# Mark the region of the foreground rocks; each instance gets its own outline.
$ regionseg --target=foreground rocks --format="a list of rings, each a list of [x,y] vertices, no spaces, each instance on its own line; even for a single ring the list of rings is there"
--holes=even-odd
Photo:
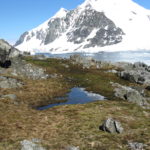
[[[143,150],[145,149],[143,148],[148,146],[142,143],[134,142],[128,142],[128,146],[130,150]]]
[[[148,107],[149,109],[149,103],[147,101],[147,100],[148,99],[143,96],[144,94],[142,90],[141,92],[136,89],[136,88],[134,89],[130,87],[119,85],[121,84],[115,83],[111,83],[114,88],[115,96],[120,98],[124,100],[127,100],[129,102],[136,103],[136,104],[145,108],[146,108]]]
[[[80,150],[80,148],[79,147],[71,146],[67,146],[65,150]]]
[[[123,69],[125,70],[118,72],[118,76],[126,80],[140,84],[149,85],[150,85],[150,66],[147,66],[147,65],[143,63],[137,62],[138,63],[130,64],[128,62],[128,65],[122,66],[122,70]]]
[[[16,79],[8,77],[2,76],[0,76],[0,88],[6,89],[15,88],[19,88],[23,86],[23,83],[20,81]]]
[[[12,67],[11,65],[12,70],[11,74],[15,76],[21,76],[29,78],[34,80],[39,79],[47,79],[49,77],[48,74],[46,74],[44,69],[38,67],[31,64],[29,64],[24,61],[20,58],[15,58],[14,60],[13,58]]]
[[[16,49],[4,40],[0,40],[0,73],[3,74],[5,72],[7,72],[7,68],[9,68],[9,74],[16,76],[21,76],[33,79],[44,79],[48,78],[48,76],[43,69],[27,63],[27,62],[24,61],[22,55],[20,51]]]
[[[108,118],[108,119],[104,121],[104,122],[100,127],[101,130],[111,133],[122,133],[124,129],[123,128],[121,125],[121,123],[111,118]]]
[[[7,99],[16,100],[17,98],[18,97],[14,94],[8,94],[6,95],[0,95],[0,99],[9,98]]]
[[[20,51],[18,50],[12,46],[7,42],[4,40],[0,39],[0,66],[8,68],[6,67],[9,67],[11,64],[11,60],[10,62],[11,58],[16,57],[17,57],[22,53],[18,52]]]
[[[39,143],[41,143],[37,140],[28,141],[30,140],[23,140],[25,141],[21,141],[21,150],[46,150],[46,149],[42,147]]]

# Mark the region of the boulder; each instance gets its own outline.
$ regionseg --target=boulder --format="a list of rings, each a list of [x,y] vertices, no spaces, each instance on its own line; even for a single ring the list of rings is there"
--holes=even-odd
[[[0,66],[6,68],[10,66],[11,64],[11,58],[16,57],[17,57],[21,54],[19,50],[18,50],[12,46],[7,42],[1,39],[0,40]]]
[[[122,133],[124,129],[123,128],[121,125],[121,123],[111,118],[108,118],[108,119],[104,121],[104,122],[100,127],[101,130],[111,133]]]
[[[133,142],[128,142],[128,146],[130,150],[144,150],[144,147],[148,146],[144,144],[143,143]]]
[[[144,106],[143,107],[148,105],[146,98],[143,96],[143,93],[141,93],[137,90],[134,88],[134,89],[130,87],[119,85],[121,84],[116,83],[112,83],[112,86],[116,88],[114,88],[115,96],[120,98],[124,100],[127,100],[129,102],[135,103],[140,106]]]
[[[11,70],[10,74],[16,76],[24,76],[33,79],[45,79],[49,76],[46,74],[45,75],[45,70],[43,69],[30,64],[29,64],[23,60],[21,53],[21,52],[16,49],[4,40],[0,40],[0,67],[4,69],[5,68],[11,68]],[[6,71],[1,71],[3,72],[5,72]],[[42,56],[41,56],[42,58],[44,57]],[[0,70],[0,74],[1,72]],[[2,82],[1,84],[3,84]],[[7,83],[6,84],[7,86]]]
[[[0,76],[0,88],[7,89],[14,88],[18,88],[23,86],[23,83],[20,81],[16,79],[8,77]]]
[[[22,141],[21,142],[21,150],[46,150],[46,149],[42,147],[39,143],[39,141],[36,141],[32,140],[34,141],[24,140]]]
[[[150,66],[148,66],[145,64],[140,62],[136,62],[136,63],[124,66],[122,66],[123,71],[118,72],[118,76],[124,79],[135,83],[149,85],[150,83]]]

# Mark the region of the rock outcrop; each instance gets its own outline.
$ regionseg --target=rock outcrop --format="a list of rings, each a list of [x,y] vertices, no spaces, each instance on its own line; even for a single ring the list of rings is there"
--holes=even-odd
[[[123,86],[117,83],[111,83],[114,88],[115,96],[120,98],[124,100],[127,100],[129,102],[135,103],[140,106],[145,107],[149,106],[149,103],[147,102],[147,98],[144,97],[144,95],[143,91],[138,91],[138,89],[125,86]]]
[[[14,76],[21,76],[33,79],[45,79],[49,76],[45,73],[45,70],[41,68],[35,66],[27,63],[27,62],[23,60],[21,52],[20,52],[12,46],[7,43],[6,41],[2,40],[0,40],[0,72],[2,75],[5,71],[6,73],[7,68],[11,68],[10,69],[9,75],[10,74]],[[5,81],[6,85],[4,86],[3,82],[1,82],[1,85],[3,86],[0,86],[1,88],[6,86],[12,84],[12,82],[14,83],[15,81],[10,81],[10,79],[6,81],[6,78]]]
[[[123,79],[133,82],[140,84],[149,85],[150,85],[150,66],[147,66],[147,65],[143,63],[137,62],[138,63],[130,64],[129,66],[129,64],[125,66],[122,66],[122,69],[124,69],[124,71],[120,71],[118,74],[118,76],[122,78]]]
[[[23,83],[20,81],[16,79],[8,77],[2,76],[0,76],[0,88],[6,89],[15,88],[19,88],[23,86]]]
[[[27,63],[20,58],[15,59],[17,58],[13,59],[12,66],[11,65],[12,70],[11,74],[15,76],[21,76],[36,80],[37,79],[44,79],[48,78],[48,74],[46,74],[44,69],[41,68],[28,63]]]
[[[93,67],[98,69],[102,68],[109,67],[113,66],[112,63],[105,61],[97,61],[92,58],[93,57],[82,56],[77,54],[75,55],[70,56],[70,59],[73,64],[79,64],[83,66],[83,68],[88,68]]]

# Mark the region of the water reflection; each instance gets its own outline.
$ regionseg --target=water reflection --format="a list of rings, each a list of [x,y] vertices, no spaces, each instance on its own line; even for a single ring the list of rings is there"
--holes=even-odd
[[[60,100],[63,99],[61,100],[67,99],[67,101],[63,103],[60,103],[52,104],[42,107],[38,108],[38,110],[42,110],[50,108],[56,106],[62,105],[75,104],[82,104],[97,100],[105,100],[105,97],[99,94],[96,94],[91,92],[85,91],[85,89],[84,88],[74,87],[74,89],[73,87],[69,93],[68,93],[66,97],[57,98]]]

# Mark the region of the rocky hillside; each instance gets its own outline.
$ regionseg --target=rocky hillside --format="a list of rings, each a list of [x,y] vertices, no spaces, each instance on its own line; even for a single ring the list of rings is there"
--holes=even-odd
[[[83,4],[79,5],[76,9],[72,10],[66,10],[62,8],[51,18],[36,28],[26,32],[21,35],[20,39],[16,42],[15,46],[22,51],[39,52],[63,53],[70,52],[95,52],[107,50],[108,51],[127,50],[150,49],[150,45],[148,41],[150,33],[150,16],[150,11],[143,8],[135,3],[131,0],[122,0],[120,3],[120,0],[86,0]]]

